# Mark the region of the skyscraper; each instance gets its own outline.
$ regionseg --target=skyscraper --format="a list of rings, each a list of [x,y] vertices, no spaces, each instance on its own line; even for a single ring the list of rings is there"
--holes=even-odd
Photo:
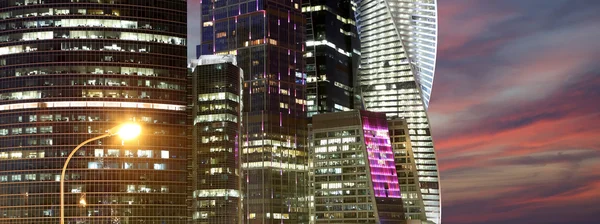
[[[396,118],[388,121],[389,131],[391,141],[399,180],[406,219],[413,220],[426,220],[422,194],[420,188],[419,177],[416,166],[414,152],[413,153],[408,127],[405,119],[400,118]]]
[[[238,66],[244,71],[243,96],[244,114],[242,120],[242,161],[244,198],[243,199],[244,219],[245,223],[304,223],[308,222],[307,193],[307,170],[306,131],[305,81],[303,53],[305,46],[305,20],[301,11],[301,1],[297,0],[284,1],[274,0],[246,1],[225,0],[221,1],[202,1],[201,6],[201,45],[197,46],[198,55],[223,54],[233,54],[237,56]]]
[[[346,111],[354,108],[354,98],[355,76],[358,71],[359,55],[359,43],[354,16],[354,10],[349,0],[332,1],[324,0],[304,0],[302,10],[307,19],[307,46],[304,56],[306,60],[307,86],[307,108],[309,117],[318,113]]]
[[[193,210],[192,218],[195,223],[229,223],[233,224],[240,223],[241,195],[239,148],[239,136],[241,129],[241,124],[242,95],[241,88],[243,75],[233,56],[221,56],[212,55],[200,57],[198,66],[194,70],[191,77],[192,83],[191,97],[194,103],[192,104],[193,124],[192,166]]]
[[[313,122],[310,133],[311,139],[310,155],[311,167],[311,191],[314,195],[314,200],[311,200],[311,223],[368,223],[395,224],[405,223],[398,179],[385,113],[355,111],[321,114],[313,116]]]
[[[427,219],[439,224],[441,219],[441,210],[438,168],[426,109],[428,102],[432,84],[435,61],[435,52],[437,40],[437,16],[435,0],[357,0],[357,24],[361,45],[361,61],[359,75],[360,90],[367,109],[371,111],[385,112],[389,118],[405,118],[408,125],[410,138],[415,161]]]
[[[128,0],[101,1],[45,0],[0,0],[0,223],[58,223],[59,213],[60,172],[66,157],[79,143],[102,134],[108,129],[124,121],[133,121],[143,124],[143,135],[135,141],[123,143],[119,138],[108,138],[92,142],[81,148],[71,161],[66,174],[66,223],[187,223],[187,163],[189,148],[187,133],[186,92],[186,1],[162,0],[150,1]]]

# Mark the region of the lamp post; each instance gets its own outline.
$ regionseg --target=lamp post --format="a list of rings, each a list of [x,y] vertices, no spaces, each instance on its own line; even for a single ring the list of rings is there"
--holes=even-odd
[[[60,224],[64,224],[64,185],[65,175],[68,164],[73,156],[77,151],[79,149],[83,146],[90,142],[98,140],[107,137],[118,135],[124,140],[127,140],[135,138],[141,133],[141,127],[136,124],[127,123],[125,124],[119,125],[110,129],[104,134],[87,140],[83,142],[76,147],[72,151],[67,158],[62,169],[60,180]]]

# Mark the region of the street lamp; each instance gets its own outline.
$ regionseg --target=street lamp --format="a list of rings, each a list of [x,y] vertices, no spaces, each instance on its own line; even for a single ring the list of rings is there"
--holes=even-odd
[[[112,128],[102,135],[88,139],[83,142],[76,147],[74,149],[69,155],[66,160],[62,169],[60,180],[60,224],[64,224],[64,184],[65,174],[68,164],[73,156],[81,147],[90,142],[98,140],[107,137],[118,135],[124,140],[129,140],[137,137],[141,132],[141,126],[131,123],[125,123]]]
[[[80,198],[79,204],[83,207],[84,207],[88,204],[87,203],[85,199],[85,194],[84,192]]]

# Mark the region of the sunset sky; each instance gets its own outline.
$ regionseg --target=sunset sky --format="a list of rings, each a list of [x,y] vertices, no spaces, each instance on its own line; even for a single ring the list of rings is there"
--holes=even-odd
[[[600,1],[570,0],[559,1],[535,0],[504,0],[486,1],[440,0],[438,5],[440,33],[436,75],[429,112],[441,171],[443,208],[442,215],[444,224],[484,223],[489,224],[544,224],[561,223],[600,224],[600,5]]]
[[[441,173],[442,200],[443,206],[442,215],[444,224],[566,224],[600,224],[600,0],[438,0],[439,24],[439,38],[437,67],[429,112]],[[190,32],[199,32],[197,19],[198,1],[190,1]],[[190,56],[194,55],[198,34],[190,36]]]

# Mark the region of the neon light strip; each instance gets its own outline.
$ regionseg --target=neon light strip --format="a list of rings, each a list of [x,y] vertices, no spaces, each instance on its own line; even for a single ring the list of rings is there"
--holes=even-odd
[[[127,108],[157,109],[161,110],[186,111],[186,106],[182,105],[164,104],[149,103],[131,102],[98,101],[58,101],[56,102],[45,102],[25,103],[21,103],[0,105],[0,111],[16,110],[23,109],[46,108],[55,108],[78,107],[92,107]]]
[[[365,143],[368,155],[371,177],[374,189],[375,197],[400,198],[400,191],[392,147],[391,147],[387,124],[385,120],[380,118],[371,118],[363,115],[363,128]]]

